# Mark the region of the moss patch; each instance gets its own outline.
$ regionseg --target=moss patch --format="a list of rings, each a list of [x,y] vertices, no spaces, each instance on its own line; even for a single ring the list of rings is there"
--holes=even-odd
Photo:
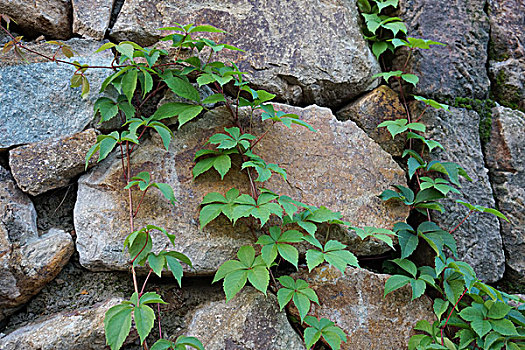
[[[476,111],[480,117],[479,128],[479,133],[481,141],[483,145],[490,141],[491,128],[492,122],[492,113],[491,109],[496,106],[496,102],[490,99],[483,100],[477,99],[463,98],[457,97],[452,105],[455,107],[463,108]]]

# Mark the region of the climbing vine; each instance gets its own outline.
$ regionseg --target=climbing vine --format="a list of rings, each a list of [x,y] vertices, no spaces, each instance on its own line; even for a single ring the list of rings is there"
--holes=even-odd
[[[469,217],[478,213],[492,214],[507,220],[498,210],[457,200],[470,211],[455,227],[445,230],[432,221],[431,211],[444,212],[442,200],[461,191],[460,178],[471,180],[463,167],[453,162],[428,161],[428,155],[442,144],[425,137],[426,126],[420,122],[422,114],[413,119],[408,112],[411,98],[428,107],[448,111],[449,106],[421,96],[408,96],[403,88],[405,84],[417,85],[419,78],[407,70],[407,63],[401,70],[375,75],[387,82],[396,80],[407,114],[406,118],[381,123],[393,137],[405,137],[407,146],[402,156],[406,159],[409,179],[416,184],[413,188],[397,184],[382,193],[380,198],[385,201],[399,201],[426,218],[415,226],[400,221],[392,229],[365,227],[344,220],[341,214],[323,206],[313,206],[267,189],[265,185],[274,175],[288,181],[286,169],[264,159],[258,151],[258,146],[276,124],[291,128],[305,128],[312,132],[317,131],[298,116],[275,107],[271,102],[276,96],[266,91],[251,87],[235,63],[215,60],[222,50],[243,51],[230,45],[213,41],[202,34],[225,32],[210,25],[175,24],[161,40],[170,42],[175,51],[174,57],[161,48],[145,48],[131,41],[104,44],[96,52],[111,50],[115,58],[108,67],[91,66],[57,58],[60,53],[70,59],[75,54],[66,43],[55,41],[48,43],[57,47],[55,56],[49,57],[26,48],[19,37],[13,37],[4,45],[3,53],[13,50],[22,59],[24,48],[51,61],[74,66],[71,87],[80,87],[84,96],[91,88],[85,73],[91,69],[106,69],[112,73],[102,83],[100,93],[110,92],[96,101],[94,111],[102,123],[117,118],[122,122],[118,130],[98,137],[86,156],[86,169],[92,156],[100,162],[114,152],[120,153],[122,174],[128,199],[129,233],[122,244],[129,254],[129,262],[134,292],[129,299],[109,309],[104,320],[107,345],[113,350],[120,349],[133,328],[137,331],[142,347],[149,350],[147,340],[157,320],[159,339],[151,346],[151,350],[205,348],[196,337],[180,336],[174,339],[162,333],[161,318],[152,306],[165,304],[161,296],[145,290],[151,273],[160,277],[167,269],[181,286],[184,266],[192,267],[191,258],[172,250],[153,252],[152,232],[159,232],[174,245],[175,235],[156,225],[135,226],[135,220],[147,191],[158,191],[172,204],[178,201],[170,184],[156,182],[150,172],[134,173],[131,155],[149,133],[157,133],[167,151],[174,135],[165,122],[170,118],[177,118],[178,129],[212,108],[222,106],[230,114],[230,125],[210,137],[202,149],[195,154],[194,179],[208,172],[217,172],[222,179],[231,171],[241,172],[249,185],[248,194],[232,187],[224,193],[210,192],[202,199],[199,215],[201,229],[222,215],[234,225],[247,225],[253,234],[254,244],[240,247],[236,259],[225,261],[217,270],[212,283],[222,281],[227,303],[248,283],[264,294],[275,293],[281,310],[291,303],[297,308],[305,345],[309,349],[321,340],[333,349],[339,349],[348,336],[334,322],[310,315],[311,303],[319,304],[319,298],[306,281],[283,273],[278,267],[288,263],[295,270],[304,269],[298,247],[306,247],[304,257],[308,272],[325,262],[344,274],[348,266],[359,267],[358,258],[339,240],[318,236],[319,225],[339,225],[353,231],[362,239],[375,238],[394,248],[395,236],[400,248],[400,257],[392,260],[399,270],[386,281],[384,296],[409,284],[414,300],[431,291],[436,322],[419,321],[415,327],[420,333],[410,338],[409,349],[525,349],[525,308],[509,306],[509,300],[520,300],[480,281],[468,264],[456,260],[457,250],[453,233]],[[406,27],[400,18],[387,16],[383,10],[397,7],[397,0],[371,1],[358,1],[365,20],[367,39],[373,41],[372,50],[378,59],[386,50],[404,49],[413,51],[443,44],[429,40],[405,37]],[[435,259],[430,266],[418,266],[409,259],[424,241],[433,250]],[[144,107],[156,94],[167,89],[179,98],[179,102],[166,102],[149,115]],[[268,125],[267,131],[257,134],[248,126],[255,117]],[[136,271],[144,266],[147,274],[141,285]],[[214,93],[204,98],[201,91],[206,86]]]

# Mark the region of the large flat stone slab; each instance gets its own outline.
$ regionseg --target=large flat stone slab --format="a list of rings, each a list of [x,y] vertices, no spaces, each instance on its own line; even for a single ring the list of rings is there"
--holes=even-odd
[[[174,22],[181,23],[211,24],[230,33],[229,35],[217,35],[216,38],[246,50],[246,53],[231,56],[239,65],[241,70],[250,72],[250,81],[256,85],[277,94],[280,99],[287,103],[304,105],[315,104],[326,106],[335,106],[376,86],[370,77],[381,70],[363,38],[360,29],[357,7],[353,1],[329,0],[325,1],[305,0],[280,1],[276,0],[205,1],[185,0],[174,3],[168,0],[141,1],[137,0],[128,0],[124,4],[110,35],[115,40],[132,40],[147,46],[156,42],[162,33],[158,28],[172,26]]]
[[[384,204],[377,196],[392,184],[406,183],[403,170],[371,139],[351,121],[338,122],[329,109],[312,106],[305,108],[275,105],[280,109],[297,114],[319,131],[314,133],[296,125],[289,129],[277,124],[256,147],[256,151],[269,162],[279,164],[288,170],[288,183],[275,176],[264,187],[312,205],[324,205],[343,214],[344,218],[361,226],[375,226],[389,228],[396,222],[405,220],[408,214],[407,208],[393,204]],[[158,192],[148,191],[135,222],[136,229],[151,224],[158,225],[177,235],[175,249],[187,254],[194,264],[194,274],[212,274],[220,264],[233,257],[240,246],[253,243],[253,232],[247,225],[239,223],[233,227],[222,215],[200,231],[198,221],[199,205],[206,192],[224,192],[235,186],[243,193],[249,193],[248,180],[245,174],[237,171],[230,172],[221,182],[218,173],[212,172],[200,176],[194,181],[192,177],[193,157],[212,134],[232,125],[224,107],[210,111],[198,120],[190,122],[176,132],[168,153],[163,147],[160,138],[156,137],[140,146],[131,158],[135,173],[149,170],[152,174],[152,181],[169,183],[173,186],[178,203],[173,207]],[[122,252],[122,244],[128,232],[128,211],[126,201],[127,196],[121,174],[121,160],[114,154],[79,179],[79,187],[74,219],[81,265],[93,270],[126,269],[128,259]],[[362,241],[346,235],[351,250],[360,255],[379,254],[390,248],[376,240]],[[262,124],[256,117],[253,124],[253,133],[258,134],[272,124]],[[157,237],[153,243],[156,250],[163,249],[168,241]]]
[[[73,32],[80,35],[85,38],[89,38],[97,40],[103,39],[106,31],[108,28],[115,0],[72,0],[73,16]]]

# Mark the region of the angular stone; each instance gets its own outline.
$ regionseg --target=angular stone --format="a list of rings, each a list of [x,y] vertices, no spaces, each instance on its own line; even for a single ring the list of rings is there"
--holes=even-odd
[[[185,23],[210,24],[227,31],[229,35],[215,35],[215,40],[224,41],[243,49],[247,53],[231,53],[231,59],[235,60],[242,71],[250,71],[250,82],[275,94],[286,103],[306,105],[314,103],[327,106],[337,106],[349,99],[375,87],[376,83],[370,76],[380,72],[379,66],[362,37],[355,3],[337,0],[317,1],[310,0],[276,1],[244,0],[178,1],[176,5],[167,0],[142,1],[130,0],[125,2],[111,33],[111,37],[116,40],[132,40],[148,46],[159,40],[161,32],[157,28],[171,26],[174,22]]]
[[[50,190],[67,185],[71,179],[83,172],[85,168],[85,156],[90,148],[96,141],[97,136],[93,128],[70,136],[42,141],[15,148],[10,151],[10,155],[9,162],[12,174],[18,185],[23,191],[34,196],[38,195]],[[95,165],[95,159],[92,159],[91,165]]]
[[[406,208],[399,205],[382,203],[377,196],[392,184],[405,183],[404,173],[388,154],[351,121],[343,122],[337,121],[329,109],[313,106],[301,108],[275,104],[276,108],[296,114],[319,131],[314,133],[296,125],[289,129],[277,124],[257,146],[257,151],[267,162],[276,163],[287,169],[289,185],[275,175],[264,187],[312,205],[324,205],[333,210],[341,212],[346,219],[359,225],[389,228],[396,222],[405,220],[408,213]],[[232,227],[222,215],[200,231],[198,221],[199,205],[204,195],[210,192],[224,193],[232,187],[238,188],[242,193],[249,193],[249,181],[238,170],[237,164],[222,182],[216,172],[209,172],[193,180],[192,171],[195,152],[202,147],[211,135],[231,125],[230,116],[223,107],[211,111],[177,131],[167,153],[158,137],[144,143],[133,153],[132,160],[135,172],[151,171],[152,181],[168,183],[173,186],[178,203],[172,207],[157,191],[148,191],[135,222],[135,229],[148,224],[154,224],[176,234],[175,249],[191,257],[196,274],[212,274],[221,263],[233,257],[241,245],[253,243],[253,232],[247,225],[239,223]],[[81,265],[93,270],[127,269],[127,257],[122,254],[122,245],[127,232],[128,218],[127,197],[121,175],[121,162],[116,153],[79,179],[79,188],[74,218]],[[377,254],[389,250],[386,245],[373,241],[361,241],[349,236],[350,249],[361,255]],[[253,119],[253,134],[259,134],[271,125],[262,124],[258,118]],[[168,241],[154,239],[154,250],[163,249]],[[247,113],[242,120],[248,124]]]
[[[506,264],[511,277],[521,284],[525,284],[525,142],[523,136],[525,132],[525,114],[508,108],[496,107],[493,110],[491,136],[490,141],[485,147],[486,160],[489,167],[496,200],[499,209],[511,222],[500,220],[502,237],[506,255]]]
[[[35,37],[39,34],[49,35],[49,39],[67,39],[71,37],[71,21],[70,17],[71,7],[71,0],[44,0],[40,1],[28,0],[10,1],[12,0],[0,0],[0,13],[10,16],[22,30],[30,35]]]
[[[525,111],[525,57],[518,59],[510,58],[501,62],[493,61],[489,61],[489,75],[491,79],[491,86],[492,98],[506,106]]]
[[[399,17],[403,18],[408,27],[408,36],[432,40],[447,44],[447,46],[434,46],[429,50],[416,50],[408,63],[407,70],[412,72],[418,76],[420,80],[415,90],[416,94],[437,99],[443,99],[461,97],[484,99],[488,96],[489,81],[486,70],[487,50],[489,39],[489,24],[487,16],[484,10],[485,0],[454,0],[446,1],[424,0],[408,0],[400,2],[400,12]],[[408,50],[399,50],[394,69],[402,69],[405,63]]]
[[[341,350],[360,349],[388,350],[395,349],[406,349],[410,337],[415,333],[413,329],[418,320],[428,320],[431,324],[435,319],[432,308],[432,303],[426,296],[413,301],[410,287],[406,286],[389,294],[383,299],[384,287],[389,275],[373,273],[364,269],[347,268],[344,277],[339,270],[324,265],[316,268],[310,273],[297,274],[293,277],[304,279],[319,297],[320,305],[311,303],[310,315],[319,318],[326,318],[332,321],[346,333],[348,342],[342,343]],[[299,318],[298,310],[290,304],[289,308],[292,314]]]
[[[504,105],[516,109],[520,109],[525,112],[525,23],[523,20],[523,13],[525,13],[525,2],[517,0],[488,0],[488,11],[491,28],[490,35],[491,39],[489,49],[489,74],[491,81],[491,88],[492,98]]]
[[[79,349],[88,350],[100,350],[105,348],[104,319],[105,312],[111,307],[119,303],[123,299],[117,298],[112,298],[102,303],[96,305],[91,308],[86,308],[73,311],[68,311],[56,314],[21,328],[0,339],[0,348],[4,350],[11,350],[24,349],[31,350],[52,349],[75,350]]]
[[[205,304],[193,312],[187,330],[187,335],[196,337],[203,342],[208,350],[238,349],[257,350],[305,349],[302,339],[292,328],[287,319],[284,311],[280,312],[276,297],[270,293],[266,297],[261,293],[250,287],[245,287],[237,296],[227,303],[223,300]]]
[[[44,59],[35,55],[27,55],[26,57],[30,64],[17,60],[12,56],[0,58],[0,98],[2,102],[0,106],[0,150],[14,146],[72,134],[83,130],[93,118],[93,104],[98,97],[98,88],[109,72],[103,69],[87,70],[86,75],[91,85],[91,91],[85,99],[81,98],[80,88],[73,89],[69,87],[71,75],[76,71],[73,66],[48,62]],[[77,60],[81,63],[108,66],[112,60],[111,54],[107,52],[92,54],[101,44],[96,42],[76,39],[67,42],[78,55],[69,61]],[[51,45],[43,44],[27,44],[32,49],[53,56],[56,50]]]
[[[344,107],[336,113],[338,120],[352,120],[362,129],[387,152],[394,156],[400,157],[404,149],[404,141],[402,137],[398,137],[393,140],[389,132],[384,128],[376,128],[381,122],[388,120],[394,120],[402,118],[406,118],[406,114],[397,94],[386,85],[382,85],[371,92],[361,97],[357,100]]]
[[[115,0],[72,0],[73,16],[73,33],[78,34],[85,38],[89,38],[97,40],[102,40],[109,25],[112,11]]]
[[[451,197],[463,200],[472,204],[495,208],[495,204],[492,190],[484,160],[479,137],[479,116],[476,112],[458,108],[450,108],[450,113],[440,110],[428,109],[421,120],[427,127],[426,137],[440,142],[446,151],[435,149],[432,153],[432,160],[449,161],[457,163],[464,168],[473,181],[473,183],[460,178],[462,195],[455,195]],[[497,217],[490,214],[480,213],[472,213],[466,221],[453,233],[457,242],[459,258],[472,266],[476,272],[479,278],[487,282],[495,282],[503,276],[505,259],[500,232],[500,227]],[[446,211],[442,214],[432,210],[432,218],[445,230],[451,230],[465,217],[469,210],[465,207],[452,201],[443,202]],[[420,113],[422,107],[420,106],[413,113]]]
[[[13,312],[21,305],[26,302],[56,276],[67,262],[74,251],[73,242],[70,235],[61,230],[52,229],[47,233],[39,237],[36,228],[36,212],[29,198],[19,190],[6,170],[0,167],[0,229],[0,321]]]

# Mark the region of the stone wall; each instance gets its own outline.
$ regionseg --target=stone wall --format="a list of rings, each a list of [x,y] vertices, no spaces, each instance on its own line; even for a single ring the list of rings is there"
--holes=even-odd
[[[316,134],[276,127],[260,145],[261,155],[289,170],[288,183],[271,180],[267,188],[314,205],[325,205],[358,225],[390,228],[396,222],[407,220],[408,210],[391,203],[384,204],[376,197],[393,184],[407,184],[407,176],[399,163],[404,146],[376,127],[381,121],[402,118],[405,112],[396,92],[371,77],[381,70],[360,31],[360,19],[355,2],[338,0],[215,0],[149,1],[127,0],[77,0],[13,1],[0,0],[0,11],[17,21],[12,30],[26,37],[28,48],[53,56],[54,52],[44,40],[64,40],[76,53],[70,61],[109,66],[113,58],[110,52],[93,53],[103,42],[133,40],[144,46],[156,43],[162,33],[156,29],[176,22],[214,25],[228,31],[219,38],[247,51],[230,57],[246,72],[255,86],[277,94],[278,109],[298,115],[319,130]],[[120,154],[114,153],[97,165],[92,160],[85,171],[84,156],[100,133],[115,129],[112,124],[98,124],[92,109],[106,71],[90,70],[91,92],[82,99],[79,89],[69,88],[69,79],[74,70],[29,53],[23,61],[0,55],[0,349],[104,349],[103,315],[107,309],[133,293],[122,244],[126,233],[127,208],[123,179],[119,178]],[[427,112],[428,135],[442,143],[448,151],[434,154],[434,159],[459,162],[475,181],[463,184],[465,201],[497,208],[510,218],[510,223],[488,216],[474,215],[466,226],[455,232],[460,257],[472,265],[481,279],[514,288],[512,292],[525,292],[525,116],[524,59],[525,11],[523,2],[508,0],[401,0],[400,15],[406,21],[410,35],[444,42],[448,45],[416,54],[406,63],[422,80],[414,93],[453,105],[455,98],[494,99],[498,103],[487,117],[467,108],[451,108],[451,112]],[[211,285],[210,276],[243,245],[254,242],[248,226],[217,219],[203,230],[198,225],[198,206],[206,192],[247,187],[236,175],[228,175],[223,183],[214,173],[192,180],[193,154],[212,134],[227,125],[225,109],[219,106],[179,129],[167,153],[158,137],[148,137],[133,156],[134,165],[141,170],[154,170],[159,182],[172,184],[179,202],[173,207],[154,192],[146,195],[138,223],[155,223],[177,234],[174,246],[193,260],[180,289],[173,279],[152,280],[152,290],[158,290],[170,304],[162,308],[164,330],[173,337],[182,334],[199,336],[208,349],[304,349],[303,341],[274,299],[247,288],[226,305],[220,285]],[[399,349],[405,347],[417,319],[433,317],[431,303],[426,298],[412,301],[407,288],[382,298],[385,275],[366,270],[349,269],[344,277],[324,266],[302,276],[319,289],[321,304],[313,310],[317,316],[332,316],[350,337],[343,349]],[[372,239],[362,242],[348,232],[340,232],[341,238],[358,257],[382,261],[394,254],[388,246]],[[466,211],[452,202],[446,204],[448,214],[433,217],[444,229],[453,227]],[[490,140],[482,145],[478,129],[480,118],[491,118]],[[125,349],[139,349],[137,335],[132,333],[125,343]],[[393,61],[394,68],[406,62],[406,53],[400,49]],[[392,310],[403,310],[403,320],[392,321]],[[413,102],[409,109],[416,113],[423,107]],[[9,39],[0,31],[0,44]],[[161,250],[166,243],[161,241],[154,249]],[[290,132],[297,142],[289,145]],[[252,128],[263,130],[257,120]]]

